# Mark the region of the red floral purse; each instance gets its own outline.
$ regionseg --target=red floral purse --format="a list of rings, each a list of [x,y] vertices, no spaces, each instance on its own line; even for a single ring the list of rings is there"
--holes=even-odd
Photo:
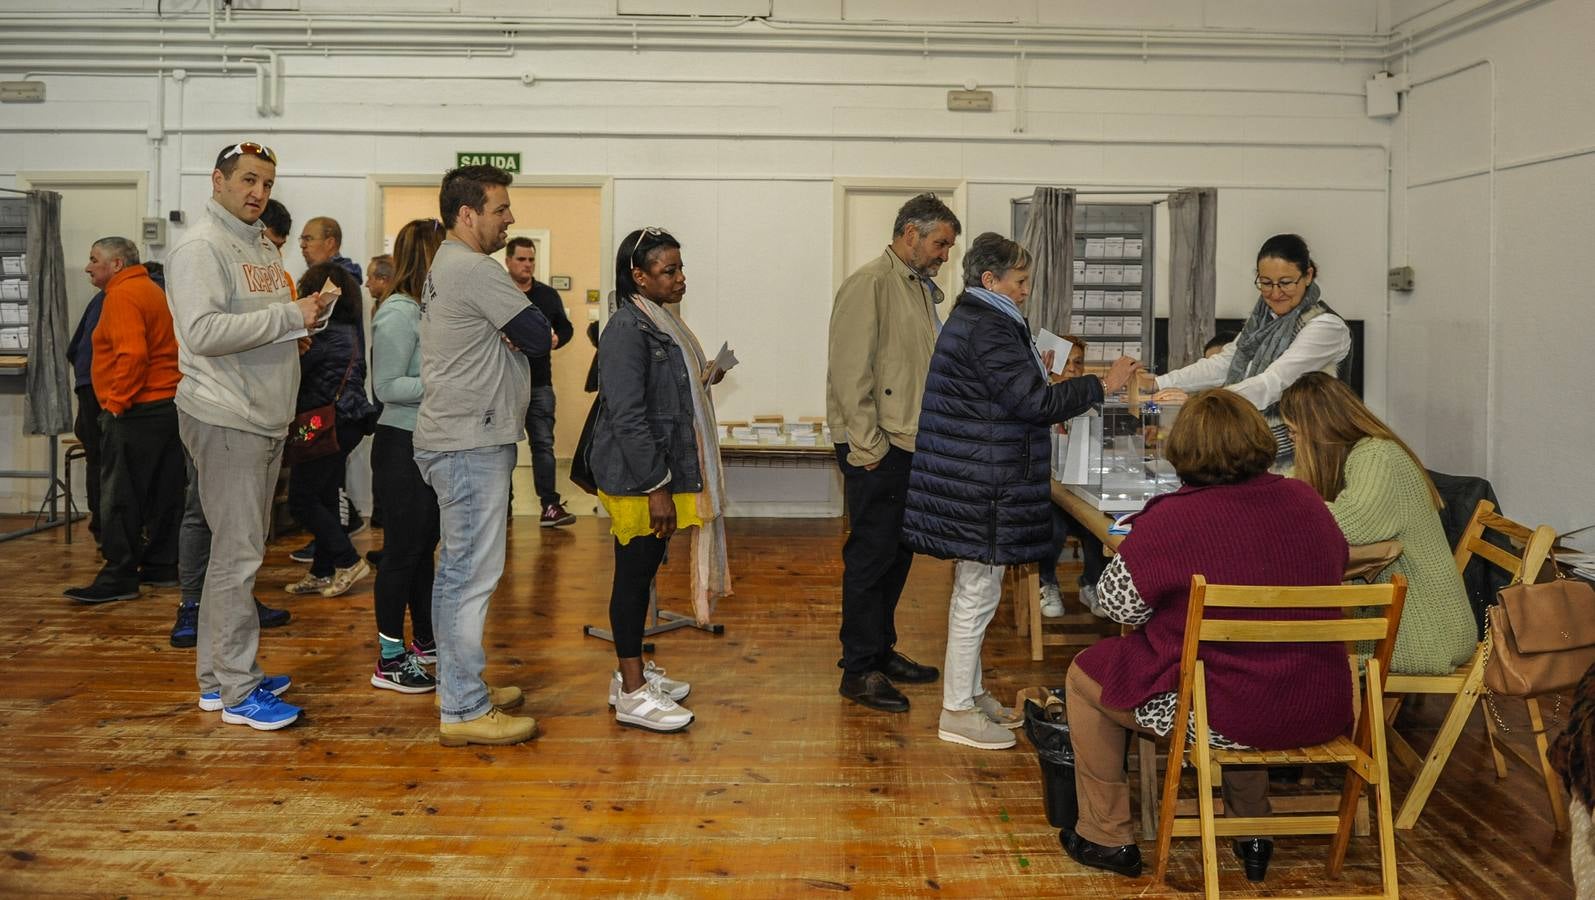
[[[355,361],[355,352],[351,352],[350,360],[331,403],[299,413],[291,423],[284,447],[283,464],[291,466],[296,465],[336,453],[341,449],[336,436],[336,404],[352,372]]]

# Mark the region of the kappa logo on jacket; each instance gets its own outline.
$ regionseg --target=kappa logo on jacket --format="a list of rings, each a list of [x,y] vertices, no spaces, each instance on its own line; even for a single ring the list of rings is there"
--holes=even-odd
[[[275,262],[268,266],[260,266],[241,262],[245,283],[250,293],[272,293],[281,288],[287,288],[289,283],[285,272],[280,262]]]

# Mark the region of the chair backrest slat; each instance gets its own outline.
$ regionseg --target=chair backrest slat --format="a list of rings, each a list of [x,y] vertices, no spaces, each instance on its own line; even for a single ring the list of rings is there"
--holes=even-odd
[[[1458,543],[1454,558],[1460,572],[1464,570],[1475,555],[1504,570],[1514,582],[1520,580],[1532,583],[1537,579],[1555,541],[1556,532],[1545,524],[1532,529],[1496,513],[1494,505],[1489,500],[1480,500]],[[1521,556],[1484,539],[1486,530],[1492,530],[1502,534],[1522,545]]]
[[[1391,593],[1387,586],[1378,584],[1362,584],[1327,586],[1246,586],[1209,584],[1207,588],[1204,603],[1209,608],[1326,609],[1333,608],[1385,606],[1391,603]]]
[[[1384,617],[1369,617],[1304,621],[1204,619],[1201,625],[1199,639],[1205,642],[1255,642],[1278,643],[1331,642],[1383,639],[1388,630],[1388,619]]]

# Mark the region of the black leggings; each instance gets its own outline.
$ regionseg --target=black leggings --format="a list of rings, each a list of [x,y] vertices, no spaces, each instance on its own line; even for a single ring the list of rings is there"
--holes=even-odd
[[[318,577],[333,575],[335,569],[353,567],[361,559],[340,522],[339,491],[347,458],[365,435],[358,424],[337,423],[336,434],[340,449],[326,456],[300,463],[291,468],[289,486],[289,507],[294,519],[311,532],[316,544],[309,572]]]
[[[409,609],[415,641],[431,643],[434,639],[431,611],[431,599],[434,576],[434,552],[439,542],[440,514],[436,492],[425,482],[413,457],[413,432],[399,428],[378,424],[372,450],[373,489],[384,498],[385,524],[383,557],[375,579],[374,602],[378,633],[403,640],[405,610]]]
[[[610,609],[610,622],[618,659],[640,658],[650,598],[650,588],[663,560],[668,541],[651,535],[632,538],[624,547],[616,540],[614,546],[615,564]]]

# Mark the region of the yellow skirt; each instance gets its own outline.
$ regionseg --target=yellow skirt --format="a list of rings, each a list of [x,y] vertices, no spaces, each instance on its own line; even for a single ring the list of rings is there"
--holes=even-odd
[[[612,496],[600,491],[597,496],[611,519],[611,533],[623,547],[636,537],[652,534],[647,495]],[[677,529],[683,529],[704,524],[697,510],[697,493],[674,493],[672,497],[677,518]]]

